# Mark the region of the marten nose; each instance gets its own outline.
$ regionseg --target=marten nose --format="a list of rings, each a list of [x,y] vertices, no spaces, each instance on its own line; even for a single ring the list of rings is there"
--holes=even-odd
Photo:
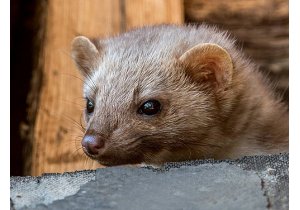
[[[104,145],[104,139],[101,137],[93,135],[90,135],[86,134],[83,139],[81,143],[82,145],[85,149],[90,155],[98,155],[101,149]]]

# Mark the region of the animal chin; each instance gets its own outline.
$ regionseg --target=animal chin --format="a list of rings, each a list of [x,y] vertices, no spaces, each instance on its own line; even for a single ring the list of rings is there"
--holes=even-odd
[[[114,166],[121,165],[123,164],[118,164],[115,162],[105,161],[101,160],[97,160],[98,163],[104,166],[111,167],[109,166]]]
[[[142,162],[142,159],[139,157],[119,157],[115,156],[113,157],[99,157],[95,159],[96,161],[102,165],[107,166],[127,165],[128,164],[138,164]]]
[[[92,155],[91,155],[85,151],[84,150],[85,155],[89,157],[89,158],[93,160],[97,160],[97,157]]]

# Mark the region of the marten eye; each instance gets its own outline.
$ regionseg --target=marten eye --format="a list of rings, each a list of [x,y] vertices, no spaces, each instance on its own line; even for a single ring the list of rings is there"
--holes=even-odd
[[[94,110],[94,104],[91,100],[87,99],[86,108],[88,114],[92,113]]]
[[[161,105],[159,101],[155,100],[149,100],[147,101],[141,105],[139,109],[138,108],[138,112],[139,114],[152,115],[157,114],[161,109]]]

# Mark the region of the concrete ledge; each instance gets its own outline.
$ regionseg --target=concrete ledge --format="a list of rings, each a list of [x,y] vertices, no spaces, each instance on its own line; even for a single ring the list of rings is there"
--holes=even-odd
[[[200,160],[166,164],[162,169],[154,169],[150,167],[140,168],[125,166],[100,169],[93,171],[84,171],[60,174],[46,174],[40,177],[11,177],[11,209],[70,209],[74,210],[78,209],[147,209],[151,210],[162,209],[168,210],[181,209],[220,209],[224,210],[243,209],[288,209],[288,182],[289,178],[288,171],[289,158],[288,154],[245,157],[241,159],[220,161],[208,160]]]

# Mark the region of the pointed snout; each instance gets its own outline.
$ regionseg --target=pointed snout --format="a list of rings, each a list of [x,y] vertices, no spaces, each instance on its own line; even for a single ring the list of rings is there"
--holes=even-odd
[[[85,136],[83,138],[81,143],[83,148],[84,148],[84,151],[90,155],[95,156],[99,155],[103,149],[103,148],[105,144],[105,139],[102,137],[98,135],[92,134],[85,134]]]

